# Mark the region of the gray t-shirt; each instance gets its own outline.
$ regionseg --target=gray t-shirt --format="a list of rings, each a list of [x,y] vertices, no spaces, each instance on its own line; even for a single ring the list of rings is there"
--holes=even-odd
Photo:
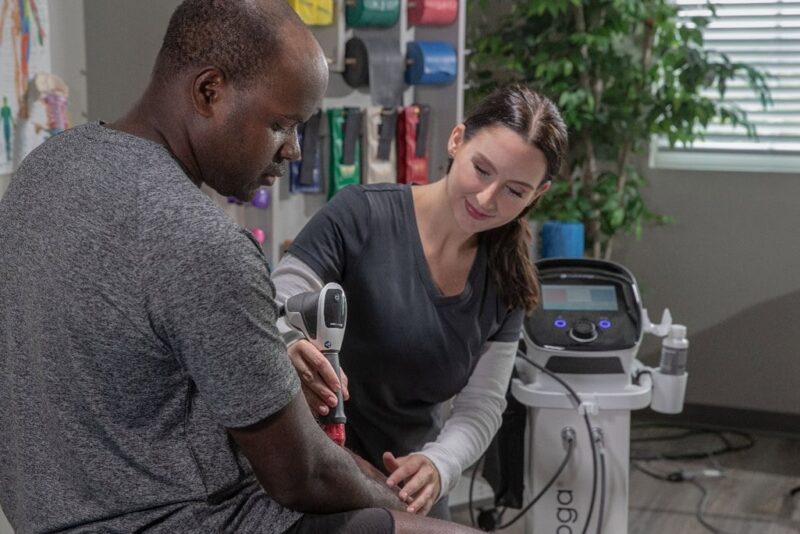
[[[417,228],[411,189],[409,185],[380,184],[368,186],[349,186],[340,192],[314,216],[293,242],[288,251],[306,264],[325,282],[336,281],[344,287],[348,303],[348,320],[340,357],[342,366],[349,378],[350,399],[345,405],[348,420],[346,445],[383,470],[382,453],[388,450],[399,456],[418,451],[439,434],[443,424],[442,403],[460,392],[467,383],[488,341],[516,342],[519,338],[523,315],[521,310],[510,310],[499,297],[489,269],[486,245],[481,241],[463,293],[453,296],[442,296],[429,271]]]
[[[286,405],[300,389],[274,322],[277,314],[267,263],[258,245],[191,182],[169,152],[159,145],[94,123],[64,131],[37,149],[21,164],[0,206],[0,506],[20,533],[56,530],[103,532],[130,532],[148,529],[161,532],[283,532],[300,516],[268,499],[224,427],[242,427],[266,418]]]

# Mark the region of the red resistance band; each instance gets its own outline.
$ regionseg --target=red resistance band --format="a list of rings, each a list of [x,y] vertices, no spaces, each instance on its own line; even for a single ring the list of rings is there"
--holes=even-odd
[[[430,107],[426,105],[419,105],[415,104],[401,109],[397,122],[398,183],[421,184],[428,184],[428,163],[427,136],[430,120]]]

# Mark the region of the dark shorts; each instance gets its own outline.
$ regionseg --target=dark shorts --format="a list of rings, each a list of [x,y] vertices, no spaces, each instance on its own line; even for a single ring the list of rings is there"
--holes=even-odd
[[[284,534],[318,534],[322,533],[331,534],[394,534],[395,528],[393,516],[387,510],[378,508],[371,508],[347,512],[321,515],[305,514]]]

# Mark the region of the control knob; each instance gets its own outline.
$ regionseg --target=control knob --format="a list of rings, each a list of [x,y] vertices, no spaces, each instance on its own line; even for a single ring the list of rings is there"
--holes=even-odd
[[[570,329],[569,334],[572,339],[578,342],[585,343],[593,341],[597,338],[598,334],[594,323],[585,319],[581,319],[574,323],[573,327]]]

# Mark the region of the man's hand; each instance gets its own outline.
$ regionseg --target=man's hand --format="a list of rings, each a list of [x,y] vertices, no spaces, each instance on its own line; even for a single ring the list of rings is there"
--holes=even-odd
[[[327,415],[331,408],[335,407],[337,403],[336,391],[341,387],[344,401],[350,398],[347,386],[347,377],[342,369],[341,374],[341,384],[335,371],[324,355],[305,339],[301,339],[289,346],[288,351],[289,357],[301,380],[303,393],[312,412],[317,417]]]
[[[388,486],[393,487],[403,482],[403,486],[399,493],[399,497],[406,502],[412,500],[405,511],[426,515],[438,498],[441,491],[441,482],[439,472],[431,461],[426,456],[419,454],[413,454],[397,458],[389,451],[383,453],[383,460],[387,470],[391,473],[387,480]]]

